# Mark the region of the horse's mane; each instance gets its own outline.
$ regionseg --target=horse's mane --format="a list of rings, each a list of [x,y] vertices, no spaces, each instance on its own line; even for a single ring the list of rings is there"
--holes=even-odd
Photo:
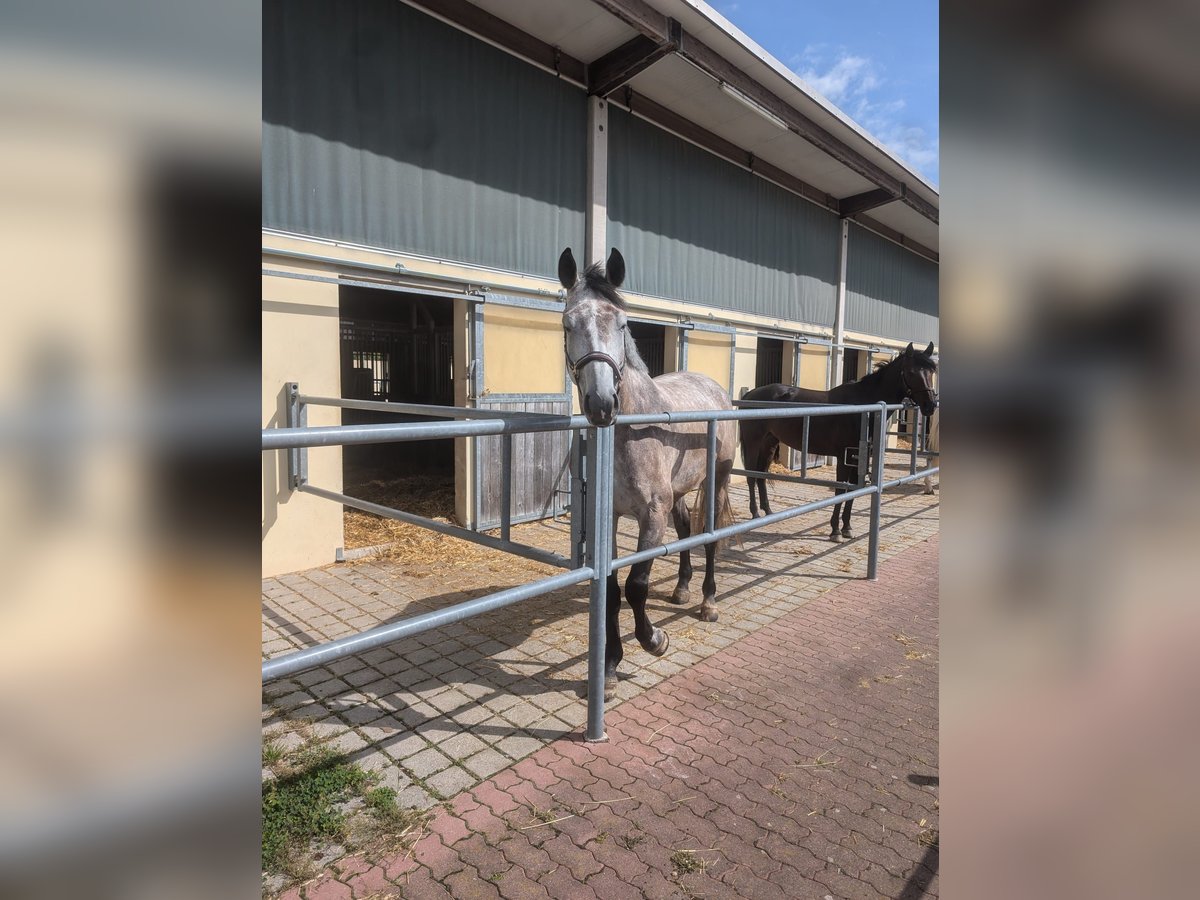
[[[598,262],[588,267],[583,273],[582,278],[585,287],[622,311],[627,311],[626,301],[608,279],[604,266]],[[626,331],[625,344],[625,366],[648,375],[648,367],[638,351],[632,332]]]
[[[624,299],[608,279],[605,269],[602,263],[597,262],[588,267],[584,272],[582,278],[587,288],[594,293],[598,294],[624,312],[627,307]]]

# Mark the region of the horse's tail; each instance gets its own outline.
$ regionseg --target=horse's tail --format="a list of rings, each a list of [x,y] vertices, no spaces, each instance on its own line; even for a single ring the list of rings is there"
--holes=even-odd
[[[730,475],[717,472],[717,488],[714,512],[715,528],[719,530],[736,522],[729,498],[729,487]],[[691,530],[694,535],[705,530],[705,516],[707,500],[707,478],[700,486],[696,502],[691,511]],[[735,536],[731,539],[725,538],[716,543],[718,551],[727,549],[731,542],[740,547],[742,542],[740,536]]]

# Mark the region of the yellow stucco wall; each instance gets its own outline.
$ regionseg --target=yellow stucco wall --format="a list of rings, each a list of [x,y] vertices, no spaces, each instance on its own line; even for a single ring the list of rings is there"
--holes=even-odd
[[[687,332],[688,350],[688,371],[701,373],[711,378],[728,391],[729,387],[730,336],[722,333],[696,330]]]
[[[743,393],[755,387],[757,360],[757,336],[752,334],[740,334],[735,334],[735,354],[733,395],[734,399],[740,398]]]
[[[484,389],[486,393],[562,393],[564,384],[563,330],[561,313],[485,305],[483,337],[484,351]]]
[[[801,344],[800,379],[798,386],[810,389],[827,390],[829,348],[819,345]]]
[[[284,385],[288,380],[298,380],[304,393],[326,396],[340,396],[338,287],[330,284],[272,276],[262,276],[262,427],[285,426]],[[327,500],[291,491],[287,483],[287,451],[262,453],[262,519],[261,564],[264,577],[331,563],[343,541],[342,507]],[[309,482],[340,492],[342,488],[341,448],[332,447],[309,450]],[[340,411],[333,408],[311,407],[308,425],[340,425]]]

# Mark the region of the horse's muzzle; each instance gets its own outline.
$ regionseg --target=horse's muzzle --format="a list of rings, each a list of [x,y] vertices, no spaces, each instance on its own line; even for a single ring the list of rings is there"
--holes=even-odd
[[[593,392],[589,392],[584,395],[582,405],[584,415],[593,426],[600,427],[606,427],[614,423],[618,407],[618,402],[615,395],[609,395]]]

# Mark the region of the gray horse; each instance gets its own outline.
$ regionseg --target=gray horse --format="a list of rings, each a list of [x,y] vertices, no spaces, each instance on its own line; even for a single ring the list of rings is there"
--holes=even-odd
[[[624,281],[625,262],[614,247],[605,267],[595,264],[579,275],[570,247],[559,257],[558,276],[567,293],[563,317],[565,354],[569,373],[578,390],[581,408],[590,423],[598,428],[612,425],[618,413],[653,413],[677,410],[721,410],[733,408],[724,390],[713,380],[697,373],[677,372],[651,378],[628,330],[625,303],[617,290]],[[706,423],[617,427],[614,436],[614,537],[619,517],[632,517],[639,525],[638,551],[663,544],[669,518],[681,538],[691,535],[692,525],[684,496],[701,488],[696,512],[705,508],[703,489],[706,473]],[[635,635],[643,648],[655,656],[664,654],[670,642],[666,632],[650,623],[645,611],[652,560],[632,566],[624,588],[635,617]],[[737,432],[734,421],[723,421],[717,427],[716,498],[717,528],[733,522],[727,492]],[[615,689],[617,667],[624,655],[619,628],[620,588],[615,573],[607,583],[606,696]],[[718,620],[714,566],[716,546],[708,543],[700,618],[711,623]],[[680,552],[678,581],[670,601],[679,605],[688,603],[692,570],[689,551]]]

